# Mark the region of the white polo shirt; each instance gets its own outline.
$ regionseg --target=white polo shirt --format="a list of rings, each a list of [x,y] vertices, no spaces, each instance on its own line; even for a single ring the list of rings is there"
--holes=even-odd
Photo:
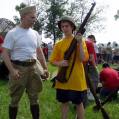
[[[37,31],[34,30],[30,28],[29,29],[25,29],[18,26],[14,28],[8,32],[4,40],[4,42],[2,46],[5,48],[9,49],[10,51],[11,60],[16,60],[23,61],[29,59],[37,59],[37,55],[36,50],[39,46],[40,48],[40,46],[42,42],[40,36]]]

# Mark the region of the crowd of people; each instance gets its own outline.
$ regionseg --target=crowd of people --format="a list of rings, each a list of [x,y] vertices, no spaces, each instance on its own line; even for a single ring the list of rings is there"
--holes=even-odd
[[[2,53],[2,58],[8,70],[9,74],[9,92],[11,100],[9,106],[9,119],[16,119],[19,106],[19,102],[25,90],[29,99],[29,105],[32,116],[33,119],[40,119],[40,113],[39,104],[38,100],[39,94],[42,90],[42,78],[47,80],[49,77],[49,73],[47,64],[46,60],[47,61],[58,68],[58,73],[64,68],[67,68],[65,75],[62,79],[66,79],[65,83],[60,80],[57,80],[57,74],[54,87],[56,90],[56,99],[61,105],[61,119],[67,119],[68,117],[69,102],[72,102],[76,107],[76,111],[77,119],[85,119],[85,102],[84,100],[87,94],[90,90],[89,79],[90,77],[95,93],[97,89],[99,82],[102,83],[102,89],[100,94],[107,96],[107,92],[110,93],[114,88],[114,90],[119,88],[119,74],[115,69],[110,68],[109,64],[103,62],[114,63],[119,63],[119,47],[117,43],[113,49],[111,45],[110,41],[105,48],[103,44],[98,46],[96,43],[96,39],[94,35],[90,35],[85,39],[79,32],[74,36],[73,32],[77,29],[73,19],[68,16],[63,16],[58,22],[58,27],[60,31],[64,34],[61,40],[60,40],[52,47],[52,43],[46,44],[42,42],[39,35],[37,31],[33,30],[32,27],[36,20],[36,6],[27,6],[19,11],[21,19],[20,24],[8,32],[4,39],[4,43],[0,36],[0,44],[2,44],[2,51],[0,48],[0,53]],[[76,40],[76,45],[74,51],[68,59],[66,56],[69,47],[73,40]],[[97,66],[98,63],[104,63],[103,68],[101,72],[98,71]]]
[[[97,52],[97,62],[99,63],[108,62],[113,64],[114,63],[119,63],[119,44],[115,43],[113,44],[110,42],[106,43],[108,44],[104,44],[100,43],[102,44],[97,44],[97,49],[96,47],[97,51],[96,54]]]

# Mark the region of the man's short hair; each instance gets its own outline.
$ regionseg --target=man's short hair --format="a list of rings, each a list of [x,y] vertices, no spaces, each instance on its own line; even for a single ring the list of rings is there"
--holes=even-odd
[[[25,15],[29,13],[36,12],[36,7],[34,6],[27,6],[19,10],[20,16],[21,16]]]
[[[88,38],[91,39],[96,42],[96,39],[94,35],[89,35]]]
[[[103,63],[102,67],[105,68],[109,67],[111,66],[107,63]]]

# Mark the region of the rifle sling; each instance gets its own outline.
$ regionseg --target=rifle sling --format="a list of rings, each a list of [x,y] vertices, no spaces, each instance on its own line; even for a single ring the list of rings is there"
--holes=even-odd
[[[67,80],[69,80],[70,77],[72,73],[74,66],[76,58],[77,48],[75,48],[74,53],[73,61],[72,64],[69,75]]]

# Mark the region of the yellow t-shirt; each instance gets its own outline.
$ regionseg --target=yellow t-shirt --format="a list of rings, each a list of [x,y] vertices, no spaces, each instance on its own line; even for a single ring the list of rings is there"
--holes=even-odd
[[[73,70],[68,81],[69,82],[63,83],[58,82],[60,81],[56,81],[56,83],[55,88],[60,89],[70,90],[83,91],[87,89],[86,81],[85,76],[83,64],[80,60],[79,57],[79,52],[77,52],[76,57],[75,63],[73,69]],[[55,45],[52,53],[49,59],[50,62],[52,63],[56,61],[60,61],[64,59],[64,54],[66,50],[67,50],[70,45],[71,41],[72,41],[73,37],[71,37],[67,39],[66,38],[59,40]],[[72,62],[73,62],[73,55],[74,55],[73,53],[69,61],[69,66],[67,71],[67,75],[69,74]],[[83,46],[85,54],[88,55],[87,49],[86,46],[84,39],[83,42]]]

